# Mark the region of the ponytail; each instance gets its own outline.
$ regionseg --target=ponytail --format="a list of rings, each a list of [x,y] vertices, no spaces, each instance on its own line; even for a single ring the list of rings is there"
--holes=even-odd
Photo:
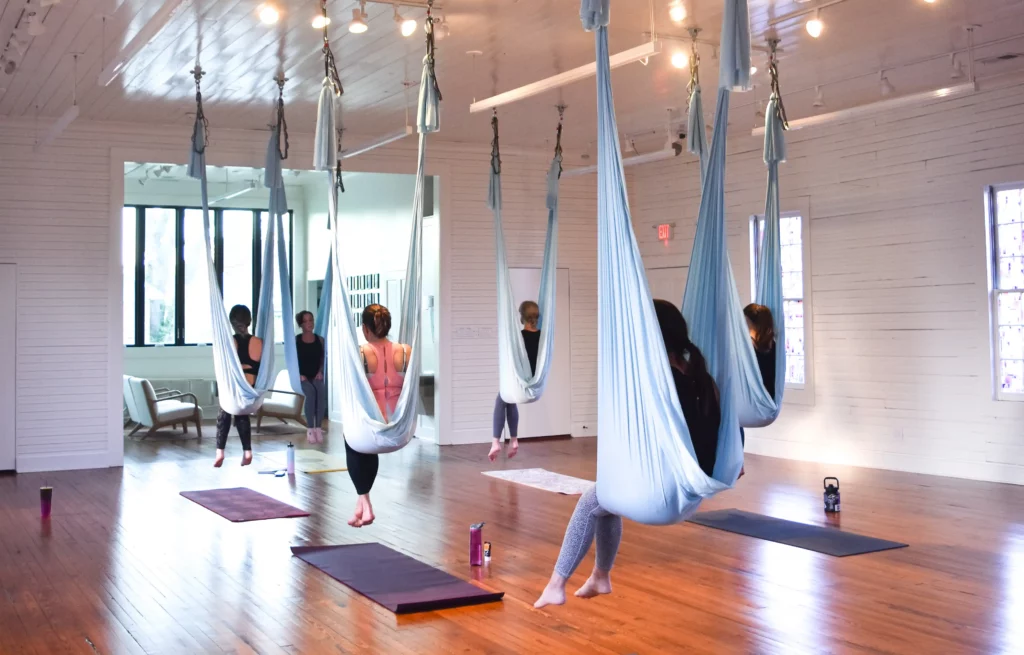
[[[655,300],[654,305],[664,341],[667,353],[685,360],[687,364],[686,374],[695,382],[700,402],[701,413],[706,415],[712,411],[718,404],[715,382],[708,370],[706,361],[701,351],[688,337],[688,327],[684,318],[678,309],[670,302],[663,300]]]

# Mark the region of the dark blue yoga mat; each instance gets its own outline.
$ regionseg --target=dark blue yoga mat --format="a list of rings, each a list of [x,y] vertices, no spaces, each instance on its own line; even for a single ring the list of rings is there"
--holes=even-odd
[[[907,544],[884,540],[830,528],[800,523],[733,509],[698,513],[689,521],[708,527],[797,547],[838,557],[844,557],[906,547]]]
[[[422,612],[494,602],[502,599],[504,592],[490,592],[378,543],[364,543],[351,545],[312,547],[292,547],[293,554],[342,583],[397,614]]]

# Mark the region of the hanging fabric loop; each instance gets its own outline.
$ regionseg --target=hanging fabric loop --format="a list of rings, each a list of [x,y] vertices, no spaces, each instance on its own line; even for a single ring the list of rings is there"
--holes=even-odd
[[[278,86],[279,92],[277,106],[277,121],[278,151],[282,160],[287,159],[289,150],[289,144],[287,123],[285,117],[283,94],[284,85],[287,80],[282,73],[275,80]]]
[[[329,41],[328,30],[329,20],[327,10],[327,0],[320,0],[321,17],[323,25],[322,30],[322,36],[323,42],[322,51],[324,55],[325,77],[330,81],[336,95],[342,95],[344,92],[336,65],[335,57]]]
[[[558,105],[557,108],[559,117],[556,132],[556,141],[554,155],[555,160],[558,164],[558,177],[560,178],[563,171],[562,167],[563,157],[563,151],[561,142],[563,127],[564,114],[566,107],[565,105]]]
[[[688,85],[688,91],[692,96],[693,90],[697,88],[700,82],[699,74],[700,62],[700,58],[698,46],[698,36],[701,30],[699,27],[693,27],[688,29],[691,36],[690,73],[690,81]]]
[[[492,139],[491,164],[492,171],[496,174],[501,174],[501,163],[499,137],[499,122],[496,109],[492,116],[491,123],[493,135]]]
[[[324,57],[325,74],[318,102],[317,119],[315,131],[313,166],[315,170],[331,171],[336,168],[340,168],[338,152],[340,141],[338,136],[335,104],[337,99],[344,93],[329,40],[328,33],[327,0],[320,0],[321,14],[323,22],[322,32],[323,38],[322,50]]]
[[[781,42],[777,39],[769,39],[769,46],[770,50],[769,61],[769,68],[771,95],[775,100],[775,109],[778,120],[784,130],[788,130],[789,126],[788,121],[783,103],[779,82],[777,46]]]

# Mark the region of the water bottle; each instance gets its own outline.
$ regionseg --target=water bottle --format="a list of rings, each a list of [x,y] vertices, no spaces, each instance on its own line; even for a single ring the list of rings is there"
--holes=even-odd
[[[288,475],[295,475],[295,450],[293,444],[289,443],[287,447],[286,469]]]
[[[828,477],[824,479],[824,510],[828,513],[840,513],[840,503],[839,480],[833,477]],[[835,482],[830,485],[830,480]]]
[[[470,562],[471,566],[483,566],[483,551],[482,528],[485,523],[477,523],[470,526]]]

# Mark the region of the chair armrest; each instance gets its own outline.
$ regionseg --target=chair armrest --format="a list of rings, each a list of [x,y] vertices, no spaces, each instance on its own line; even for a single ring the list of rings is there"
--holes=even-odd
[[[178,394],[160,398],[158,398],[157,402],[174,399],[185,398],[191,398],[194,404],[198,407],[198,400],[196,395],[192,393],[178,393]]]
[[[285,394],[297,396],[304,397],[304,395],[296,392],[284,390],[271,389],[267,392],[277,394]]]

